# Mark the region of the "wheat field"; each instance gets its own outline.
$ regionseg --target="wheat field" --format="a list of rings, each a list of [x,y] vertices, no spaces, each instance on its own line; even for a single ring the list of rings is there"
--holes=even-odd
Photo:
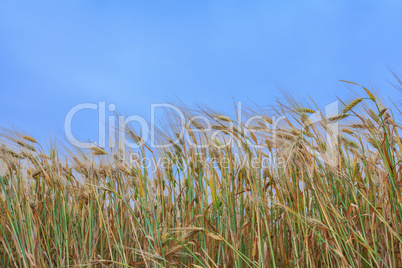
[[[400,112],[397,107],[387,107],[365,87],[345,81],[362,92],[361,96],[342,104],[338,114],[330,117],[322,115],[313,101],[302,105],[290,99],[276,103],[268,112],[257,107],[247,108],[240,125],[237,118],[215,113],[212,109],[182,107],[185,116],[184,120],[167,113],[163,127],[156,131],[157,139],[172,145],[163,149],[154,149],[131,128],[125,131],[128,137],[138,144],[138,148],[127,152],[136,154],[135,161],[129,161],[120,150],[96,147],[79,150],[66,146],[42,146],[30,135],[4,128],[1,133],[0,162],[0,267],[7,267],[312,267],[402,267],[402,223],[401,174],[402,146],[399,134],[402,127],[397,121]],[[155,160],[156,165],[149,167],[143,163],[148,159]],[[208,119],[211,125],[197,119],[201,114]],[[311,120],[315,114],[320,120]]]

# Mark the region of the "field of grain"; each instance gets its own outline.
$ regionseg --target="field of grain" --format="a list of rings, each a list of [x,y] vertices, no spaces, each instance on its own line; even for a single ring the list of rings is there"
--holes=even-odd
[[[0,153],[0,267],[299,267],[402,267],[402,218],[401,179],[402,157],[398,106],[386,107],[367,88],[349,82],[362,96],[341,104],[339,113],[331,117],[321,116],[313,101],[302,105],[290,99],[276,103],[267,111],[258,107],[246,109],[241,125],[238,119],[216,113],[209,109],[191,109],[183,106],[185,121],[170,114],[166,115],[164,127],[156,131],[158,140],[172,143],[170,147],[163,149],[152,148],[133,130],[126,130],[127,136],[139,145],[136,161],[127,161],[120,150],[95,147],[84,150],[75,150],[70,147],[43,147],[31,136],[7,129],[2,129]],[[143,164],[147,157],[159,164],[147,169]],[[207,126],[204,121],[193,119],[201,115],[209,119],[211,126]],[[314,114],[321,118],[315,122],[311,119]]]

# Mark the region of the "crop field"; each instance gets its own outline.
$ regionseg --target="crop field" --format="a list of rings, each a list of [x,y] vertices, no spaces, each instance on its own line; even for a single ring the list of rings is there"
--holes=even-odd
[[[27,133],[9,128],[0,130],[0,267],[203,267],[207,268],[228,267],[402,267],[402,207],[401,186],[402,152],[400,114],[397,102],[393,99],[388,106],[367,87],[343,81],[361,95],[347,101],[339,99],[338,109],[333,109],[333,116],[318,108],[313,100],[302,103],[286,97],[267,108],[255,107],[243,108],[242,113],[234,107],[234,116],[220,114],[209,108],[180,106],[184,116],[180,117],[167,111],[160,126],[153,130],[158,142],[170,145],[163,147],[153,146],[135,128],[119,129],[137,148],[103,148],[95,146],[83,150],[61,143],[43,146]]]

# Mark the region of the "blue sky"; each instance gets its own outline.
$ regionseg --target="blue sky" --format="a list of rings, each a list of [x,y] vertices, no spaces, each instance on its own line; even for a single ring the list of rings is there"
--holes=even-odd
[[[402,3],[397,1],[215,1],[2,1],[0,8],[0,124],[5,126],[11,122],[41,140],[46,140],[50,135],[63,136],[64,118],[69,110],[78,103],[104,101],[115,104],[121,113],[150,116],[150,104],[177,98],[190,105],[204,104],[225,112],[232,110],[234,100],[265,105],[273,103],[273,98],[281,96],[279,86],[301,96],[310,95],[320,103],[325,104],[335,100],[335,96],[348,99],[351,95],[346,86],[337,80],[343,79],[365,84],[374,83],[385,97],[399,98],[400,94],[387,83],[392,79],[388,66],[402,72]],[[83,138],[97,138],[96,111],[85,111],[74,118],[73,131]]]

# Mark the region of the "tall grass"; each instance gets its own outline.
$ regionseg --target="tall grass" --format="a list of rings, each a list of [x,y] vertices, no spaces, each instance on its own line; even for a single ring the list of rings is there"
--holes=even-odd
[[[169,113],[158,136],[159,140],[173,143],[168,149],[159,150],[152,148],[131,130],[126,130],[132,140],[139,144],[137,161],[125,161],[121,151],[95,147],[86,151],[71,151],[65,156],[54,147],[46,151],[31,137],[6,130],[2,132],[0,191],[0,267],[250,267],[402,267],[401,140],[399,136],[401,125],[397,123],[392,111],[382,106],[369,90],[368,95],[345,104],[340,114],[314,122],[311,115],[319,109],[300,106],[291,101],[274,106],[270,114],[249,109],[242,121],[204,109],[196,111],[183,107],[185,117],[184,121]],[[161,163],[151,169],[141,164],[148,157]],[[194,120],[194,115],[203,115],[213,122],[211,128],[201,120]],[[179,126],[184,123],[189,123],[181,133]],[[272,159],[268,166],[263,159]],[[197,149],[193,144],[205,146]],[[224,145],[231,138],[232,144]],[[281,116],[279,123],[274,122]]]

